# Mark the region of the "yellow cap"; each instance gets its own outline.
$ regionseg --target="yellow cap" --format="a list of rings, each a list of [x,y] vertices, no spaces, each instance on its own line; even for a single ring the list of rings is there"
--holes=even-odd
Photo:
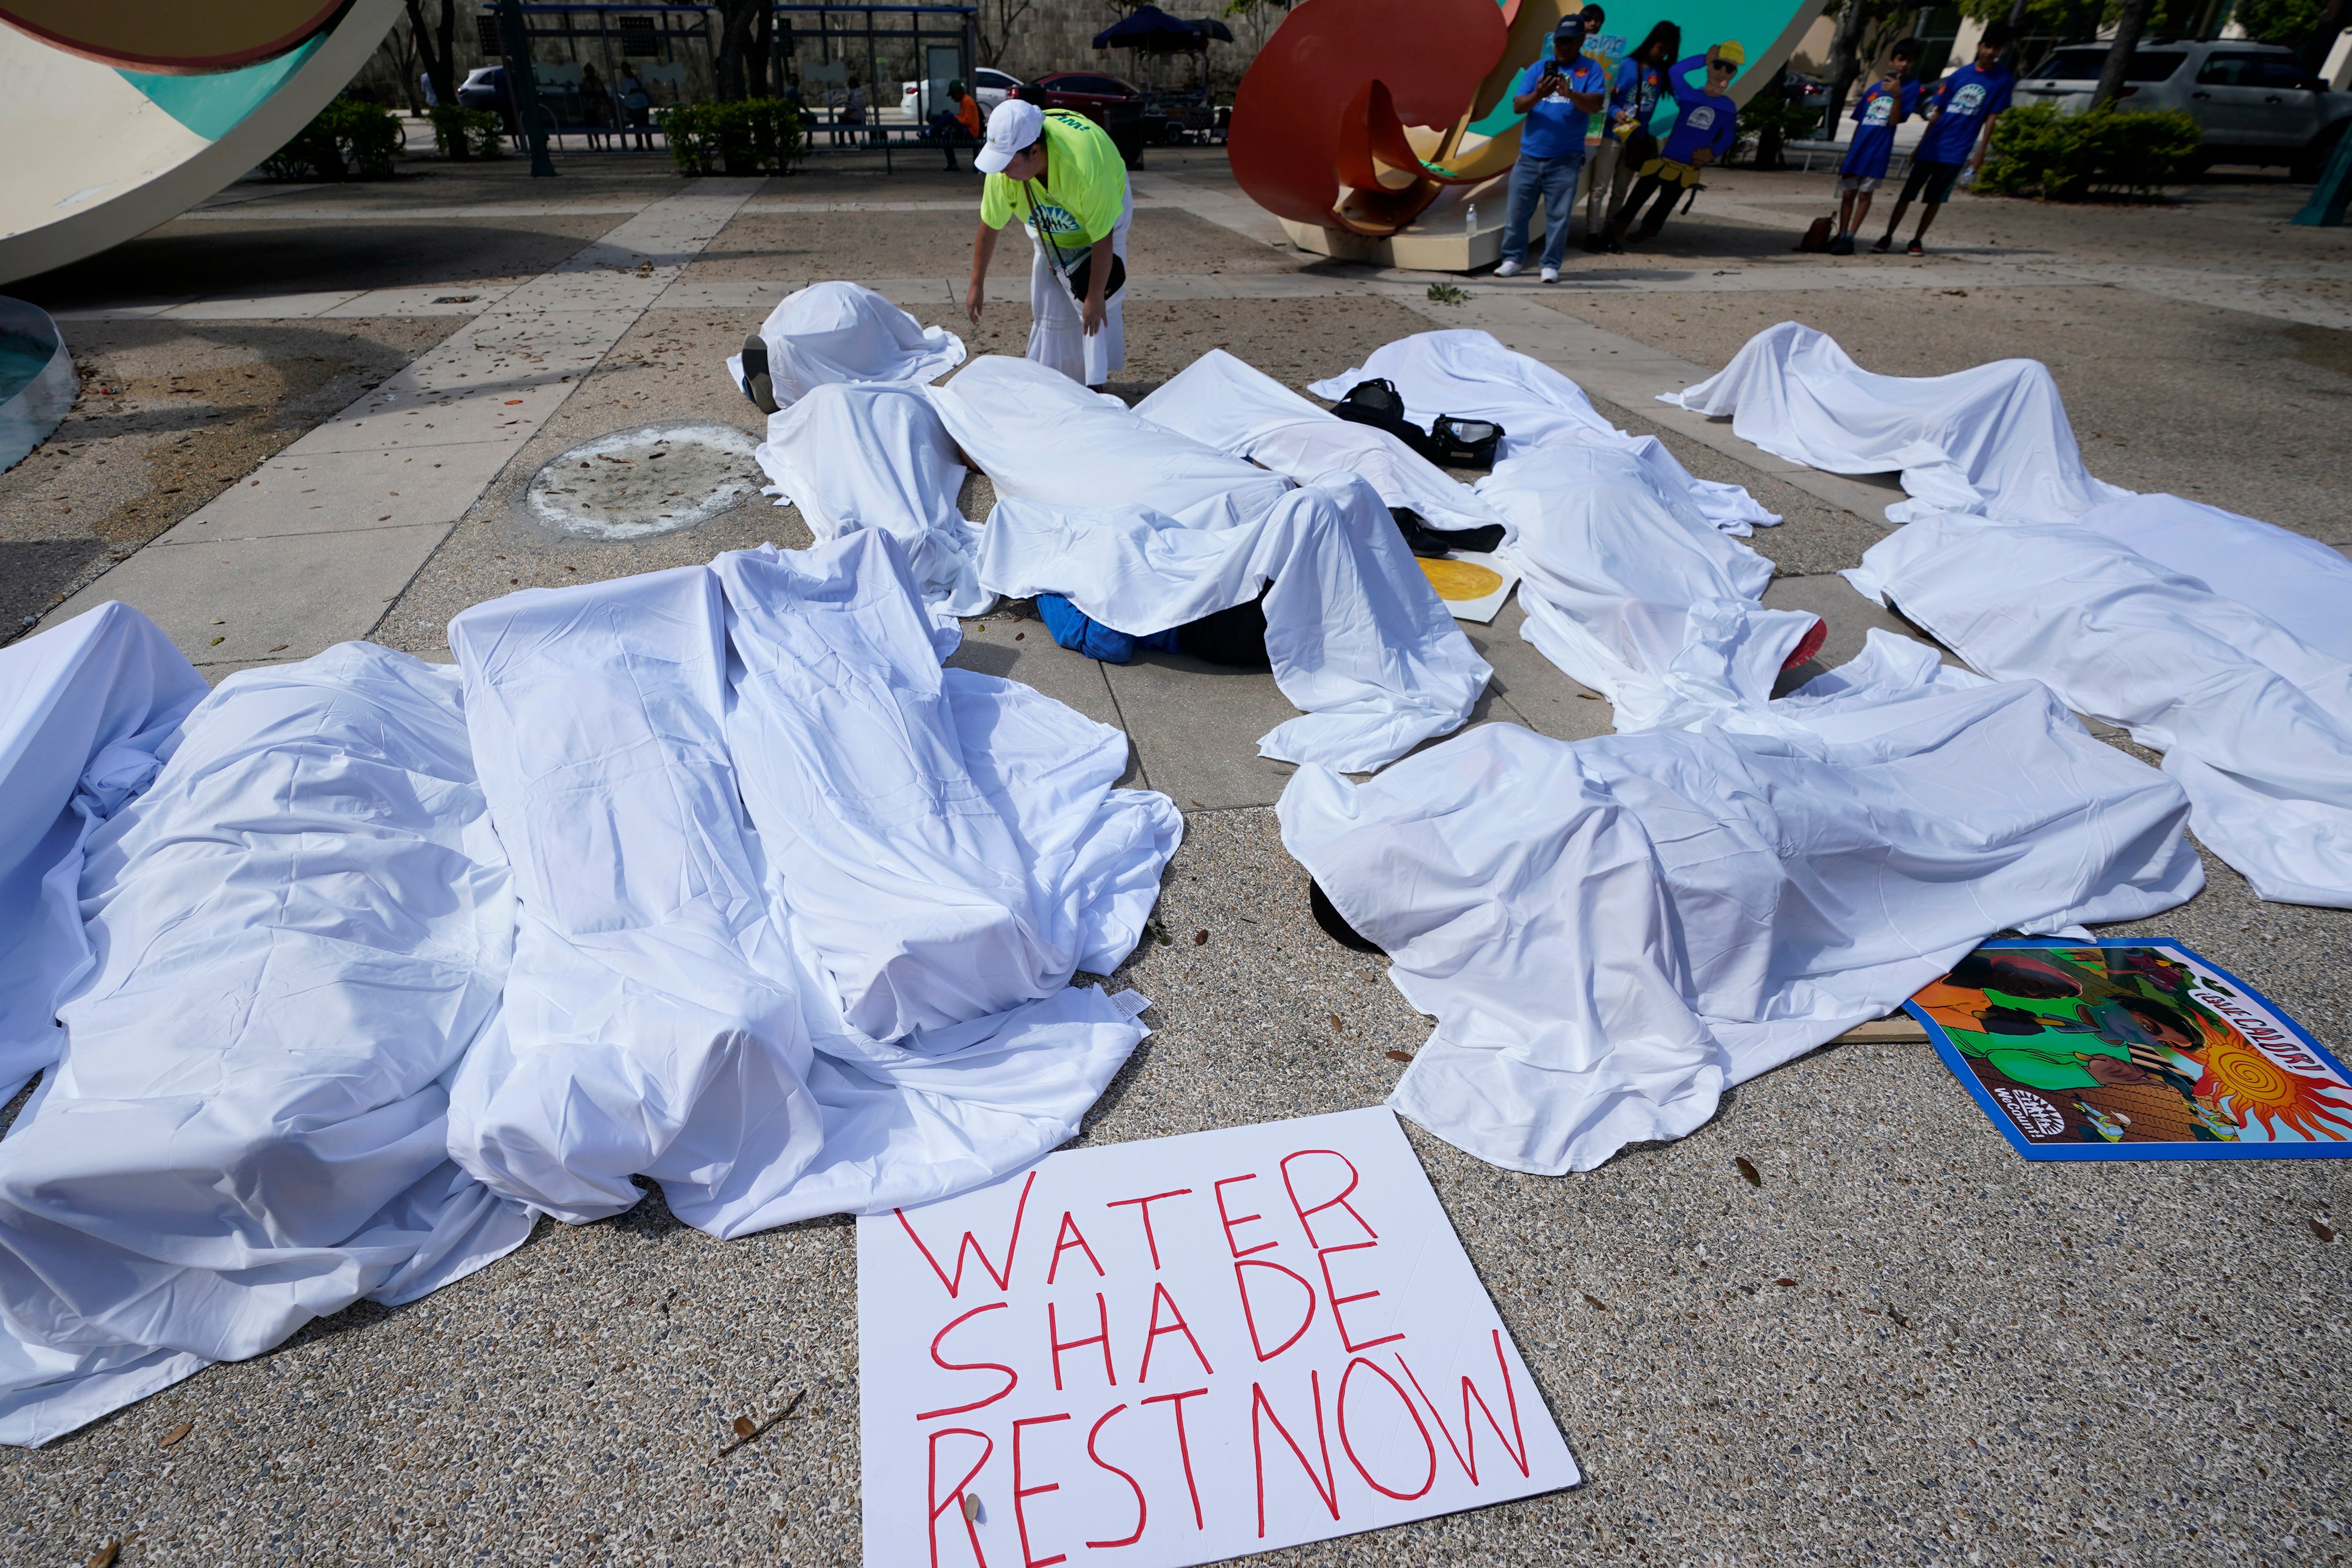
[[[1745,53],[1743,46],[1738,40],[1727,40],[1717,45],[1711,52],[1717,58],[1729,61],[1735,65],[1745,66]]]

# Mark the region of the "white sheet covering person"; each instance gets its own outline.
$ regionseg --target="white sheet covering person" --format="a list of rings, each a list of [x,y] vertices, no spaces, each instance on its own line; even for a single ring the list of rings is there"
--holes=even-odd
[[[1068,985],[1075,968],[1112,969],[1139,934],[1181,821],[1164,796],[1113,787],[1126,763],[1126,737],[1017,684],[939,666],[957,635],[929,618],[894,539],[866,529],[805,552],[738,552],[716,563],[567,590],[509,595],[453,620],[477,761],[493,819],[514,861],[520,927],[503,1009],[458,1071],[452,1094],[451,1152],[492,1188],[577,1223],[635,1204],[632,1173],[656,1177],[679,1219],[722,1237],[824,1214],[924,1202],[1014,1169],[1064,1141],[1143,1034],[1139,1000]]]
[[[823,385],[769,417],[767,437],[755,454],[782,499],[796,505],[817,541],[831,541],[859,528],[879,528],[898,540],[926,603],[949,615],[969,616],[985,614],[995,598],[980,586],[972,568],[977,530],[962,516],[958,497],[968,472],[932,404],[919,386],[851,384]]]
[[[2163,768],[2189,793],[2194,832],[2267,900],[2352,908],[2352,664],[2314,647],[2255,610],[2078,523],[2014,524],[1950,515],[1917,520],[1872,547],[1847,578],[1866,595],[1896,607],[1979,670],[2001,679],[2039,679],[2074,708],[2129,730],[2137,742],[2164,753]]]
[[[927,327],[877,292],[847,281],[816,282],[788,295],[772,310],[757,335],[764,346],[772,402],[786,410],[817,386],[858,382],[927,384],[963,362],[967,353],[961,339],[941,327]],[[738,353],[728,360],[729,374],[740,388],[745,385],[744,355]]]
[[[91,833],[79,889],[93,965],[59,1009],[68,1044],[0,1148],[0,1441],[35,1445],[223,1360],[247,1358],[362,1297],[400,1303],[477,1269],[525,1240],[533,1216],[471,1179],[448,1159],[445,1080],[499,1001],[514,935],[508,868],[472,771],[455,670],[362,644],[345,644],[302,664],[233,675],[172,733],[155,782]],[[117,715],[157,685],[138,637],[115,691],[83,691]],[[134,613],[115,605],[59,629],[121,627]]]
[[[1277,804],[1285,843],[1349,922],[1390,953],[1391,982],[1438,1025],[1390,1099],[1391,1106],[1482,1160],[1538,1174],[1591,1169],[1630,1142],[1683,1136],[1707,1120],[1723,1091],[1886,1011],[2001,928],[2045,931],[2154,914],[2197,892],[2202,871],[2180,833],[2188,803],[2171,781],[2089,736],[2038,682],[1985,685],[1936,668],[1932,651],[1875,631],[1868,651],[1815,692],[1780,703],[1807,732],[1657,731],[1564,744],[1507,724],[1486,725],[1412,756],[1361,786],[1322,768],[1301,768]]]
[[[1773,563],[1709,523],[1688,490],[1660,482],[1658,468],[1622,444],[1561,440],[1505,458],[1475,489],[1516,531],[1511,553],[1525,574],[1517,590],[1526,616],[1521,635],[1560,668],[1610,700],[1619,731],[1684,727],[1739,708],[1761,714],[1784,664],[1822,624],[1817,616],[1762,608],[1759,597],[1773,577]]]
[[[2074,521],[2273,620],[2313,648],[2352,663],[2352,560],[2319,542],[2271,524],[2170,494],[2154,493],[2103,503],[2082,513]]]
[[[1265,647],[1276,685],[1303,714],[1260,737],[1260,755],[1360,773],[1382,766],[1423,740],[1465,721],[1491,674],[1418,566],[1379,495],[1360,478],[1290,490],[1263,515],[1223,530],[1196,530],[1150,508],[1059,509],[1015,500],[999,502],[984,532],[980,574],[984,585],[1010,596],[1058,593],[1096,621],[1134,636],[1146,636],[1256,598],[1265,585]]]
[[[34,1074],[54,1061],[65,1040],[55,1016],[59,995],[90,961],[78,904],[84,841],[90,832],[152,781],[173,733],[210,689],[185,658],[145,616],[110,602],[0,651],[0,1097],[3,1104]]]
[[[1149,507],[1199,529],[1224,527],[1262,515],[1293,487],[1291,480],[1139,416],[1114,396],[1096,394],[1032,361],[983,354],[944,385],[927,390],[957,447],[992,480],[999,498],[1070,508]]]
[[[1507,523],[1475,492],[1388,432],[1341,419],[1225,351],[1213,348],[1140,402],[1134,410],[1139,416],[1234,457],[1248,459],[1305,485],[1354,474],[1370,482],[1386,506],[1413,510],[1433,530],[1458,531]]]
[[[2064,521],[2100,503],[2127,498],[2133,493],[2098,480],[2084,468],[2058,391],[2046,367],[2032,360],[2003,360],[1937,377],[1907,378],[1866,373],[1826,333],[1787,321],[1755,334],[1718,374],[1658,400],[1713,417],[1730,417],[1735,434],[1769,452],[1831,473],[1861,474],[1898,471],[1909,500],[1886,508],[1888,520],[1902,523],[1943,511],[1974,513],[2012,521]]]
[[[1557,443],[1613,443],[1633,453],[1663,489],[1686,493],[1709,521],[1726,532],[1745,537],[1754,527],[1776,525],[1780,518],[1762,508],[1741,486],[1694,479],[1655,437],[1632,437],[1606,422],[1570,379],[1527,355],[1512,351],[1483,331],[1462,329],[1418,333],[1381,346],[1363,364],[1308,386],[1313,395],[1336,402],[1364,379],[1391,380],[1405,401],[1408,418],[1425,426],[1442,414],[1495,422],[1505,428],[1499,456],[1506,458]]]

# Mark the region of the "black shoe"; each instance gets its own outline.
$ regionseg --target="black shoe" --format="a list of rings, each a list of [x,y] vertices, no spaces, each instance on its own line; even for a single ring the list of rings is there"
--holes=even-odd
[[[741,348],[742,388],[748,399],[764,415],[773,415],[780,409],[773,393],[769,363],[767,344],[760,334],[754,333],[746,338]]]
[[[1827,248],[1829,254],[1839,256],[1850,256],[1854,253],[1855,247],[1853,237],[1850,235],[1840,235],[1832,241]]]
[[[1906,254],[1912,257],[1924,257],[1924,248],[1920,240],[1916,237],[1908,243]]]
[[[1605,241],[1604,248],[1607,254],[1620,256],[1627,254],[1626,248],[1617,238],[1613,237]]]
[[[1884,237],[1872,247],[1872,253],[1876,254],[1886,254],[1890,250],[1893,236],[1890,234]]]

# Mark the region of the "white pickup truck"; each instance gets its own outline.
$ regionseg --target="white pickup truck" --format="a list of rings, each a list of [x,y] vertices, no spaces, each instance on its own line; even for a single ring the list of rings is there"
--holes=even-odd
[[[2136,50],[2126,73],[2122,109],[2186,110],[2205,128],[2199,163],[2287,165],[2295,179],[2315,180],[2352,114],[2352,93],[2327,90],[2323,81],[2284,47],[2239,40],[2147,40]],[[2103,44],[2063,46],[2021,78],[2013,97],[2020,103],[2046,103],[2074,111],[2088,107],[2109,49]]]

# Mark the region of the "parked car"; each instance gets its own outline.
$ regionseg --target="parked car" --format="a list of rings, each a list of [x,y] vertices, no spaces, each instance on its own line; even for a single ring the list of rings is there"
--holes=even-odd
[[[2315,180],[2352,115],[2352,93],[2332,92],[2287,48],[2241,40],[2154,40],[2137,48],[2125,74],[2124,106],[2135,110],[2179,110],[2197,119],[2205,130],[2200,162],[2289,166],[2294,179]],[[2018,101],[2047,103],[2072,111],[2088,108],[2108,53],[2106,45],[2063,46],[2022,77],[2014,95]]]
[[[1119,79],[1095,72],[1067,71],[1048,73],[1022,87],[1015,96],[1046,109],[1068,109],[1109,127],[1123,115],[1138,116],[1142,141],[1150,144],[1182,140],[1184,127],[1180,120],[1149,104],[1147,94]]]
[[[1790,104],[1821,112],[1826,110],[1829,91],[1828,84],[1819,78],[1791,69],[1784,70],[1781,79],[1782,89]]]
[[[966,83],[972,96],[979,103],[983,118],[1022,84],[1018,78],[992,68],[976,68]],[[931,114],[950,107],[940,95],[945,83],[909,81],[902,83],[901,110],[919,122],[928,123]]]
[[[505,68],[499,66],[486,66],[474,68],[457,88],[457,96],[461,106],[469,110],[502,111],[505,99]]]

